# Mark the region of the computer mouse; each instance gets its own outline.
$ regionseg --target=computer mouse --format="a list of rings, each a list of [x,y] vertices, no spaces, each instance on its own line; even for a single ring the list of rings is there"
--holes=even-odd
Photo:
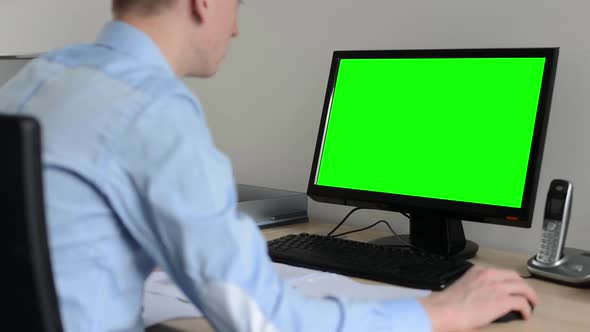
[[[493,323],[502,323],[509,322],[515,320],[522,320],[523,318],[522,314],[518,311],[511,311],[493,321]]]
[[[524,319],[520,311],[513,310],[500,317],[493,321],[493,323],[504,323],[509,322],[515,320],[520,320]],[[529,302],[530,307],[531,305],[531,310],[534,310],[534,306]]]

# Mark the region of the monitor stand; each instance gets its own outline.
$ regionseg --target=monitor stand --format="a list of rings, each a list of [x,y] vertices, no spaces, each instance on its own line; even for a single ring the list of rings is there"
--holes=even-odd
[[[449,256],[453,256],[465,259],[469,259],[474,257],[478,250],[478,245],[474,242],[467,240],[466,241],[461,219],[443,217],[427,213],[412,213],[410,220],[410,235],[399,235],[402,239],[416,247],[435,253]],[[385,245],[406,245],[395,236],[389,236],[370,241],[370,243]]]

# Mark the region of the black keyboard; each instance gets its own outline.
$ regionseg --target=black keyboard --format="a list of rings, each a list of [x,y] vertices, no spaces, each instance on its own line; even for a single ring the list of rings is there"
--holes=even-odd
[[[436,290],[441,290],[447,287],[471,267],[471,263],[463,259],[446,257],[407,247],[379,245],[320,235],[302,233],[295,235],[288,235],[268,242],[269,253],[272,260],[276,262],[318,270],[331,272],[413,288]]]

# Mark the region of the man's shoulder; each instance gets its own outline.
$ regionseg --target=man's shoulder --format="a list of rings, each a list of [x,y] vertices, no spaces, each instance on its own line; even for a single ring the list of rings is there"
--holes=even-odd
[[[184,126],[187,122],[194,123],[196,114],[201,122],[201,107],[199,101],[184,84],[184,83],[164,68],[142,64],[130,57],[120,53],[111,51],[107,48],[90,45],[75,45],[47,53],[40,57],[38,65],[43,68],[55,67],[56,74],[46,84],[46,89],[52,89],[55,93],[63,96],[64,100],[73,95],[77,96],[74,102],[68,102],[69,107],[73,107],[77,114],[85,113],[83,119],[93,119],[78,124],[77,128],[89,128],[87,132],[92,132],[93,128],[97,129],[110,144],[122,145],[121,138],[136,135],[143,139],[159,131]],[[144,133],[138,124],[148,128]],[[72,120],[68,118],[63,121]]]
[[[43,55],[41,59],[49,62],[56,63],[67,68],[74,70],[78,69],[94,71],[99,75],[103,75],[109,79],[123,84],[138,92],[155,99],[172,94],[191,94],[183,83],[174,74],[159,66],[147,65],[125,54],[114,51],[108,48],[95,45],[74,45],[49,52]]]

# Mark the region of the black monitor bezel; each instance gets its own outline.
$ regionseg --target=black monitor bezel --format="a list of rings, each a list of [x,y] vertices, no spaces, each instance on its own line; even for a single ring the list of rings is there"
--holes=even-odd
[[[539,178],[556,72],[559,47],[548,48],[490,48],[468,49],[425,49],[403,50],[366,50],[334,51],[327,86],[307,192],[308,196],[316,201],[320,202],[411,213],[418,212],[426,212],[464,220],[526,228],[531,228]],[[327,119],[336,81],[340,59],[417,58],[469,58],[542,57],[546,59],[530,155],[521,208],[513,208],[400,195],[315,185]]]

